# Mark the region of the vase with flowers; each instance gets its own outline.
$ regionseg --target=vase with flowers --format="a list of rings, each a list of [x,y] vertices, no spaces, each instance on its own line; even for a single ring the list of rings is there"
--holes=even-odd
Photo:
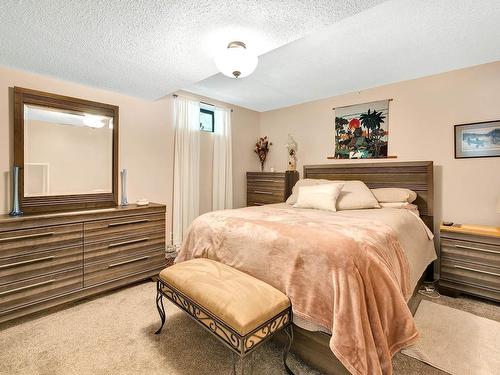
[[[258,155],[261,165],[261,171],[264,171],[264,164],[270,149],[272,142],[269,142],[269,141],[266,135],[265,137],[260,137],[255,146],[254,152]]]

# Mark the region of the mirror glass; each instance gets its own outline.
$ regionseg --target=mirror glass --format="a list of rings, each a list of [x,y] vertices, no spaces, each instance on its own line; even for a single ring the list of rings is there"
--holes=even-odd
[[[113,118],[99,115],[25,104],[24,109],[24,193],[26,197],[105,193],[112,193],[113,171]]]

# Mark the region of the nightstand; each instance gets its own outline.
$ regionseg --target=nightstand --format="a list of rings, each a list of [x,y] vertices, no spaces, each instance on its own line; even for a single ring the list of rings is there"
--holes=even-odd
[[[440,291],[444,294],[457,295],[461,293],[477,296],[500,302],[500,228],[474,225],[458,225],[456,226],[441,226],[440,230],[441,236],[441,251],[440,255],[441,275],[439,282]]]
[[[287,198],[291,195],[293,187],[299,178],[299,173],[296,171],[288,171],[284,172],[247,172],[247,206],[259,206],[269,204],[285,202]]]

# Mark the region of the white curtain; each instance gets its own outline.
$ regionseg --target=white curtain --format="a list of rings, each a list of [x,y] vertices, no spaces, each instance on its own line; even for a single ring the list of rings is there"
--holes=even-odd
[[[232,169],[231,123],[231,114],[230,110],[222,108],[215,108],[214,119],[214,141],[213,164],[213,180],[212,187],[213,193],[212,206],[213,210],[229,209],[233,207],[233,192]]]
[[[199,180],[200,158],[200,103],[179,97],[174,98],[174,116],[175,136],[174,169],[173,214],[173,244],[181,244],[184,236],[190,224],[199,214]]]

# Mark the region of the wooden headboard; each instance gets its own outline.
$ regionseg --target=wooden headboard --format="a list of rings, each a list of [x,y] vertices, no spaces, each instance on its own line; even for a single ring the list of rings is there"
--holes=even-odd
[[[418,161],[416,162],[381,162],[317,165],[308,165],[304,166],[303,178],[338,180],[359,180],[364,182],[370,188],[396,187],[411,189],[417,193],[417,200],[413,203],[418,205],[421,218],[432,231],[433,229],[433,201],[434,197],[433,178],[433,161]]]

